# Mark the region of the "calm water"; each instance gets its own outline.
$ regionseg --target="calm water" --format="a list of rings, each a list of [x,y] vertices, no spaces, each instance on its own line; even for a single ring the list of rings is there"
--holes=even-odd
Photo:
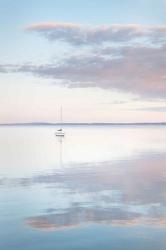
[[[106,249],[119,250],[166,250],[166,245],[166,126],[69,126],[65,128],[66,134],[65,138],[57,138],[53,135],[57,127],[45,126],[29,126],[21,127],[0,127],[0,249],[5,250],[79,250],[83,249],[92,250]]]

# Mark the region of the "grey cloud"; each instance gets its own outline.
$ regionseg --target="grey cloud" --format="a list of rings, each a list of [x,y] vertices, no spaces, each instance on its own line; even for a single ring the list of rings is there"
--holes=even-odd
[[[90,45],[91,50],[87,50],[83,55],[77,53],[77,55],[64,58],[58,62],[35,65],[31,64],[13,65],[0,65],[0,73],[16,72],[29,73],[40,77],[53,79],[56,85],[57,80],[61,80],[61,83],[68,87],[98,87],[104,89],[111,89],[129,92],[144,96],[159,97],[166,97],[166,47],[165,43],[166,39],[166,25],[156,26],[131,25],[111,25],[94,27],[65,23],[42,23],[40,24],[33,24],[27,27],[26,30],[37,32],[45,36],[50,40],[61,40],[69,43],[73,45]],[[111,48],[110,43],[114,43]],[[94,50],[93,45],[97,45]]]
[[[122,25],[118,24],[111,25],[89,26],[82,25],[69,23],[58,23],[54,22],[52,23],[42,23],[32,24],[26,27],[26,30],[37,32],[38,34],[42,35],[51,41],[58,41],[56,40],[64,41],[73,45],[94,45],[94,44],[98,45],[104,43],[113,42],[130,42],[134,41],[136,42],[141,41],[145,41],[156,44],[157,43],[165,43],[166,31],[166,25],[156,26],[146,26],[135,24]]]
[[[23,65],[13,65],[5,68],[6,71],[11,72],[17,72],[30,73],[42,77],[54,79],[59,79],[63,80],[64,84],[69,87],[97,87],[105,89],[115,89],[147,96],[160,97],[166,97],[166,46],[158,47],[136,46],[110,47],[98,49],[93,53],[82,56],[71,56],[58,63],[38,65],[25,64]],[[3,64],[0,69],[4,69]]]
[[[166,106],[157,106],[153,107],[149,107],[137,108],[137,110],[145,111],[158,112],[166,112]]]

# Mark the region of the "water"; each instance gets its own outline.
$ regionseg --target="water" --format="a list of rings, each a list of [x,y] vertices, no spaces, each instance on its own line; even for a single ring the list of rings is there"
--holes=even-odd
[[[126,250],[166,250],[166,244],[166,150],[166,126],[65,126],[65,138],[58,138],[54,136],[56,126],[30,126],[0,127],[0,249],[5,250],[72,250],[77,249],[97,250],[101,249]]]

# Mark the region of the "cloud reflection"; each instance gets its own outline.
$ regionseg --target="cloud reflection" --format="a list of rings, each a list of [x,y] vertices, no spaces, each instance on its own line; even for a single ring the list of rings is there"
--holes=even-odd
[[[165,185],[166,179],[166,159],[165,155],[143,155],[140,158],[118,162],[104,162],[81,164],[73,164],[70,166],[64,166],[60,173],[53,171],[49,174],[37,174],[29,178],[7,179],[0,181],[1,185],[18,186],[38,186],[47,187],[49,191],[55,190],[54,195],[55,207],[48,207],[47,213],[39,216],[28,217],[26,220],[27,225],[34,228],[48,231],[55,230],[67,229],[94,223],[115,226],[127,226],[146,225],[154,227],[162,227],[166,226],[166,215],[165,211],[166,201]],[[63,200],[63,204],[58,209],[60,210],[55,209],[58,204],[59,207],[59,200]],[[58,195],[58,190],[62,191]],[[67,205],[63,205],[66,200]]]
[[[166,226],[166,217],[151,217],[143,215],[140,213],[127,211],[120,208],[112,208],[108,210],[104,209],[76,207],[77,208],[70,208],[60,213],[54,214],[47,214],[39,216],[27,218],[26,223],[27,225],[33,228],[42,230],[46,231],[59,230],[69,229],[77,227],[80,227],[91,224],[102,224],[108,226],[128,226],[147,225],[163,227]]]
[[[26,223],[30,226],[34,228],[50,230],[54,229],[55,230],[75,227],[80,226],[91,223],[102,223],[107,225],[108,224],[115,223],[121,221],[125,224],[129,224],[128,223],[127,221],[131,221],[140,216],[139,215],[138,213],[130,213],[126,211],[126,212],[120,209],[114,208],[110,210],[103,210],[95,208],[82,208],[77,207],[75,208],[70,208],[63,212],[59,214],[51,214],[34,217],[31,217],[26,220]]]
[[[162,155],[154,157],[150,156],[142,156],[141,158],[132,160],[124,161],[116,163],[110,162],[91,163],[76,165],[72,164],[71,168],[67,167],[60,172],[53,172],[50,174],[46,174],[36,175],[31,178],[21,178],[13,180],[14,185],[20,185],[27,186],[25,185],[43,184],[51,186],[53,189],[60,185],[65,190],[67,189],[74,193],[79,191],[79,193],[87,193],[92,194],[96,193],[101,194],[97,197],[109,204],[110,198],[117,202],[121,201],[122,203],[126,204],[130,203],[131,204],[143,205],[155,203],[160,203],[165,204],[166,198],[165,190],[166,174],[166,157]],[[116,193],[113,198],[111,193],[110,196],[110,191],[118,191],[118,196]],[[107,194],[103,195],[103,191],[107,191]]]

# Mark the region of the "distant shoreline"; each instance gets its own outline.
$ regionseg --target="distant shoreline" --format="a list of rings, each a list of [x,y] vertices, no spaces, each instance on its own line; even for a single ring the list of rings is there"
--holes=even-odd
[[[69,125],[76,126],[81,125],[81,126],[85,125],[94,126],[127,126],[132,125],[130,126],[135,125],[141,126],[148,125],[166,125],[166,122],[155,122],[157,123],[153,122],[155,123],[63,123],[63,126],[67,126]],[[31,123],[8,123],[0,124],[0,126],[55,126],[62,125],[59,123],[55,123],[39,122],[33,122]]]

